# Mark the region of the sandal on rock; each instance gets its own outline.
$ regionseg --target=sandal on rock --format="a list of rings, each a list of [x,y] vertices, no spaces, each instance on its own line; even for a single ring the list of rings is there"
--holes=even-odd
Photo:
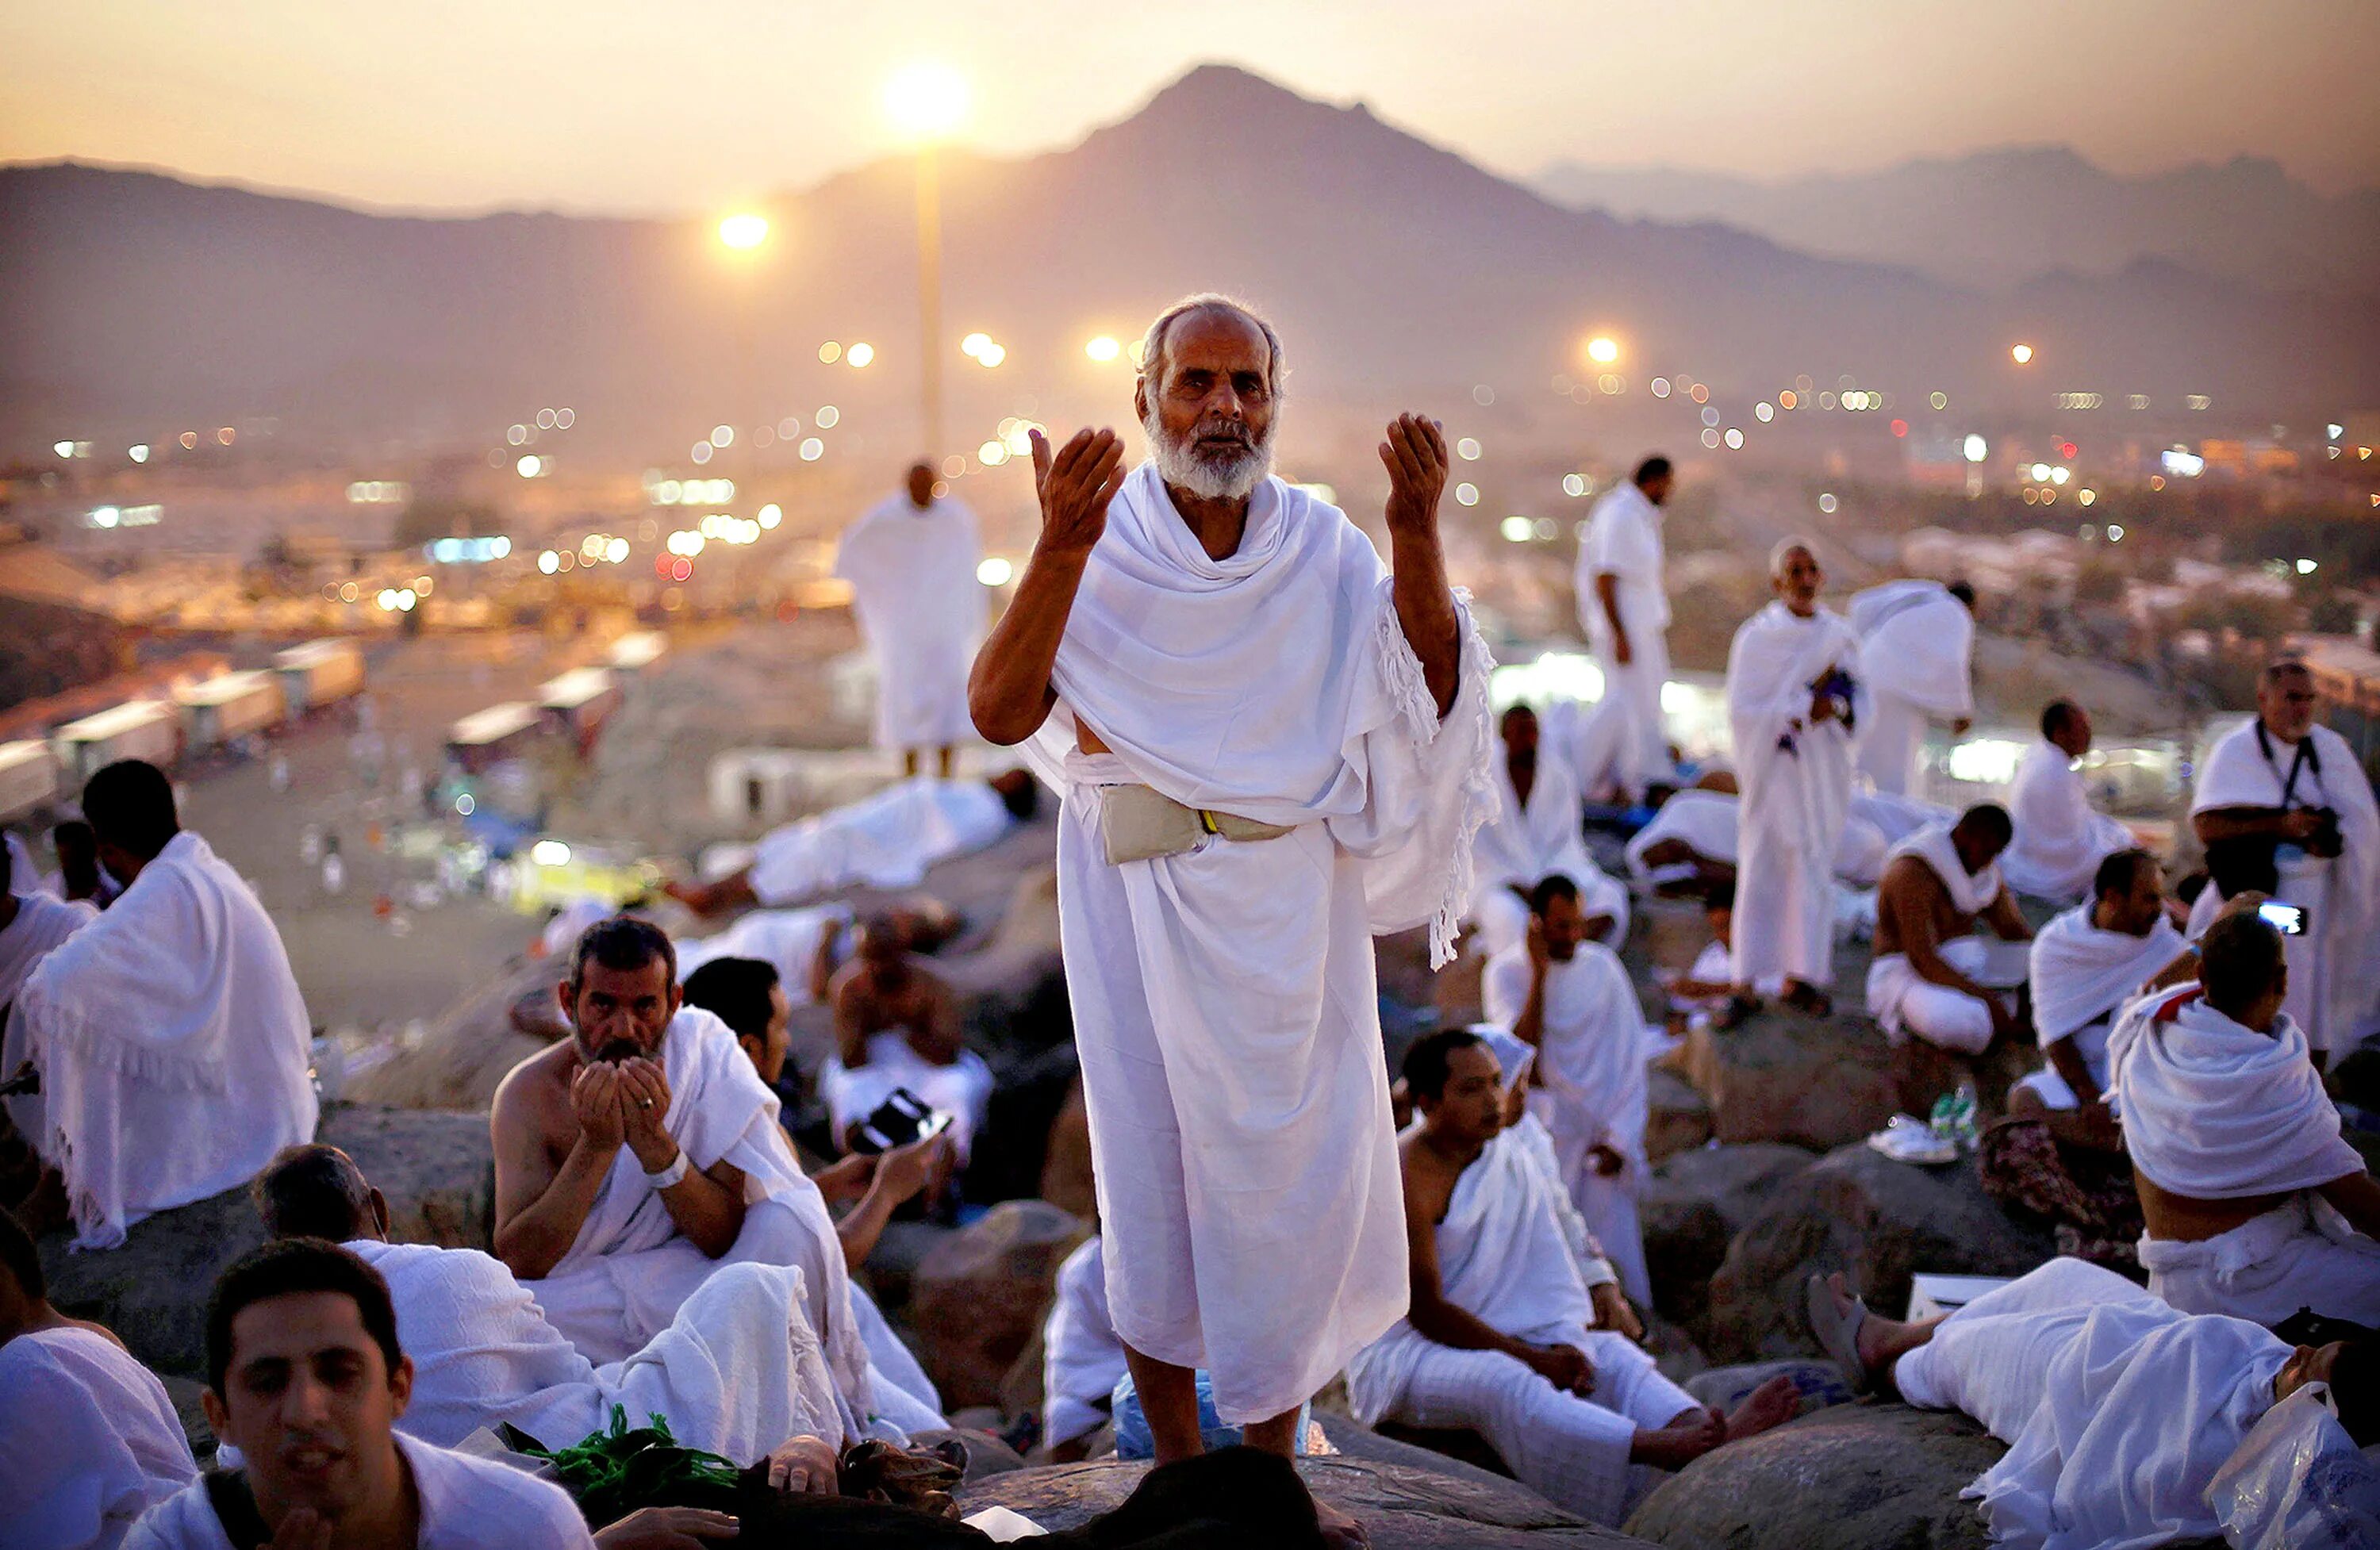
[[[1869,1313],[1863,1301],[1854,1298],[1848,1312],[1838,1310],[1824,1275],[1812,1274],[1805,1284],[1805,1302],[1811,1330],[1828,1357],[1835,1362],[1854,1394],[1865,1395],[1874,1388],[1874,1374],[1858,1356],[1857,1336]]]
[[[1785,1005],[1810,1017],[1822,1019],[1830,1016],[1833,1009],[1830,996],[1816,987],[1798,982],[1780,996],[1780,1001]]]

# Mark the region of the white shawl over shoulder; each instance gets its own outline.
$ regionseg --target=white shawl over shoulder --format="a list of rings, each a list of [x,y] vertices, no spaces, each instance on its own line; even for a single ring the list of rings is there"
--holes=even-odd
[[[2121,1015],[2108,1043],[2114,1104],[2135,1169],[2160,1188],[2189,1198],[2227,1199],[2315,1188],[2364,1170],[2362,1156],[2341,1137],[2339,1116],[2309,1059],[2306,1038],[2294,1021],[2283,1013],[2269,1035],[2256,1033],[2206,1004],[2201,988],[2193,983],[2136,1002]]]
[[[1781,600],[1772,600],[1739,628],[1731,645],[1726,680],[1729,717],[1740,784],[1742,822],[1773,829],[1831,858],[1848,807],[1851,733],[1839,720],[1815,724],[1810,721],[1812,684],[1836,667],[1857,675],[1858,639],[1843,618],[1823,608],[1807,618],[1793,613]],[[1865,708],[1865,685],[1855,685],[1854,715]]]
[[[1862,639],[1862,675],[1872,691],[1906,701],[1938,718],[1955,719],[1973,714],[1970,667],[1974,627],[1972,613],[1940,582],[1911,578],[1888,583],[1856,593],[1848,602],[1851,624]]]
[[[1888,856],[1887,866],[1902,858],[1914,857],[1934,873],[1948,891],[1954,909],[1963,915],[1975,915],[1989,906],[2000,894],[2003,885],[1997,865],[1988,863],[1981,872],[1969,873],[1956,850],[1949,823],[1937,823],[1916,831],[1895,845]]]
[[[2087,902],[2053,917],[2035,937],[2030,951],[2029,972],[2034,1023],[2044,1045],[2066,1036],[2083,1026],[2112,1014],[2187,949],[2183,938],[2162,915],[2143,937],[2106,930],[2092,925],[2093,905]]]

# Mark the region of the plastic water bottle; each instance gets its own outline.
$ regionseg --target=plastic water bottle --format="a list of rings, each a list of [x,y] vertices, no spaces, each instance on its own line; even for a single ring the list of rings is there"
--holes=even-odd
[[[1953,1130],[1955,1136],[1962,1147],[1971,1150],[1976,1146],[1978,1136],[1976,1120],[1977,1108],[1977,1094],[1972,1080],[1962,1079],[1954,1094]]]

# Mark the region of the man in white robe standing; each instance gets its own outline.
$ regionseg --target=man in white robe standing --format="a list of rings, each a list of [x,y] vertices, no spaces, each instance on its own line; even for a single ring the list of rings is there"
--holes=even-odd
[[[2046,707],[2041,715],[2041,738],[2022,756],[2008,800],[2014,829],[2012,841],[1999,860],[2003,877],[2016,893],[2058,902],[2070,902],[2087,892],[2101,861],[2135,844],[2131,832],[2116,820],[2094,811],[2076,764],[2092,747],[2095,729],[2087,713],[2071,700],[2059,699]]]
[[[1916,783],[1928,721],[1948,721],[1954,737],[1969,729],[1973,717],[1972,664],[1974,593],[1967,584],[1912,579],[1888,583],[1856,593],[1848,603],[1851,625],[1861,639],[1859,675],[1872,696],[1872,706],[1860,730],[1858,768],[1878,793],[1907,794]]]
[[[1648,1116],[1644,1014],[1625,968],[1612,951],[1585,938],[1577,889],[1558,874],[1540,882],[1533,893],[1527,938],[1491,959],[1483,975],[1481,993],[1485,1016],[1538,1050],[1530,1101],[1554,1139],[1560,1181],[1618,1274],[1621,1289],[1641,1306],[1652,1300],[1636,1202],[1650,1171],[1643,1143]]]
[[[948,781],[953,773],[955,745],[971,733],[966,699],[967,665],[982,636],[983,589],[977,572],[984,556],[976,516],[961,501],[938,491],[935,469],[921,460],[908,471],[906,490],[877,504],[842,535],[833,574],[852,585],[856,612],[878,669],[877,741],[880,747],[901,752],[905,775],[918,774],[922,749],[937,749],[940,777]]]
[[[1642,461],[1630,482],[1616,487],[1597,503],[1580,550],[1575,586],[1578,612],[1604,681],[1603,698],[1578,729],[1579,748],[1602,751],[1593,769],[1579,766],[1581,784],[1593,791],[1609,780],[1632,803],[1642,801],[1648,785],[1673,777],[1660,696],[1670,668],[1665,632],[1671,616],[1665,588],[1661,508],[1674,486],[1670,460],[1656,454]]]
[[[1789,538],[1771,551],[1770,575],[1778,597],[1739,628],[1731,644],[1726,678],[1729,717],[1741,788],[1736,905],[1732,919],[1731,967],[1737,990],[1725,1022],[1738,1023],[1758,1006],[1755,986],[1774,975],[1784,979],[1783,1004],[1815,1016],[1830,1012],[1834,911],[1832,872],[1851,795],[1854,739],[1869,698],[1858,676],[1859,640],[1844,618],[1817,605],[1823,573],[1808,542]]]
[[[2380,1310],[2380,1186],[2341,1132],[2340,1117],[2309,1056],[2304,1034],[2284,1008],[2291,970],[2278,932],[2245,908],[2220,917],[2202,938],[2199,981],[2137,1000],[2121,1014],[2108,1044],[2115,1111],[2123,1128],[2147,1228],[2137,1249],[2152,1291],[2184,1312],[2226,1314],[2272,1326],[2308,1307],[2318,1314],[2370,1322]]]
[[[143,1217],[244,1184],[284,1145],[311,1140],[319,1108],[310,1072],[311,1024],[277,930],[247,882],[198,835],[179,827],[170,780],[152,764],[125,760],[96,771],[82,793],[102,862],[126,887],[111,908],[42,957],[17,993],[6,1042],[7,1069],[28,1059],[40,1070],[41,1092],[7,1099],[10,1119],[53,1169],[27,1212],[37,1219],[61,1205],[70,1213],[81,1249],[115,1248]]]
[[[1505,756],[1496,762],[1498,805],[1475,840],[1475,891],[1466,917],[1476,926],[1481,952],[1490,957],[1519,942],[1529,919],[1525,895],[1542,878],[1558,873],[1570,878],[1579,889],[1589,938],[1615,945],[1625,942],[1630,916],[1627,889],[1600,869],[1586,851],[1582,831],[1583,807],[1575,776],[1563,759],[1544,753],[1537,715],[1528,706],[1515,705],[1505,710],[1499,723]]]
[[[1369,936],[1430,923],[1435,962],[1446,962],[1471,883],[1470,841],[1490,801],[1485,647],[1447,581],[1436,519],[1449,459],[1435,422],[1400,416],[1382,442],[1392,570],[1345,515],[1268,472],[1283,369],[1277,336],[1242,305],[1201,296],[1169,308],[1146,334],[1135,399],[1153,457],[1127,473],[1117,436],[1084,430],[1059,450],[1033,440],[1043,529],[1011,604],[978,660],[971,693],[977,726],[995,745],[1038,737],[1035,757],[1064,797],[1059,843],[1061,930],[1092,1137],[1109,1300],[1161,1463],[1201,1451],[1194,1368],[1208,1372],[1217,1411],[1258,1447],[1287,1457],[1299,1407],[1406,1306],[1402,1208]],[[1354,1525],[1324,1507],[1336,1534],[1354,1537]]]
[[[2304,932],[2287,938],[2290,965],[2289,1011],[2308,1036],[2318,1069],[2355,1049],[2374,1001],[2373,905],[2380,893],[2380,809],[2358,758],[2343,737],[2314,721],[2318,698],[2311,672],[2301,661],[2281,660],[2267,666],[2259,682],[2257,716],[2216,742],[2198,771],[2191,817],[2214,880],[2192,908],[2192,931],[2199,930],[2228,896],[2245,890],[2266,893],[2305,910]]]

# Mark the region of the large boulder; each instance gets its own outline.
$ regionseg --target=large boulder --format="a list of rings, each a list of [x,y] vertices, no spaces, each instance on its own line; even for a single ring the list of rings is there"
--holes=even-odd
[[[1930,1169],[1892,1161],[1863,1144],[1843,1147],[1779,1185],[1770,1203],[1736,1235],[1710,1284],[1708,1306],[1695,1332],[1715,1361],[1741,1361],[1814,1353],[1819,1349],[1807,1329],[1803,1287],[1810,1273],[1841,1270],[1873,1307],[1896,1314],[1905,1303],[1916,1271],[2008,1277],[2018,1276],[2055,1256],[2055,1242],[2046,1231],[2017,1221],[1985,1192],[1971,1161]]]
[[[1709,1105],[1714,1137],[1727,1145],[1774,1141],[1824,1151],[1864,1138],[1881,1127],[1897,1108],[1889,1048],[1877,1026],[1841,1010],[1823,1020],[1779,1011],[1773,1004],[1733,1029],[1697,1028],[1690,1032],[1679,1063],[1685,1076]]]
[[[1454,1466],[1442,1470],[1345,1454],[1301,1461],[1299,1470],[1310,1491],[1362,1523],[1375,1550],[1618,1550],[1644,1544],[1609,1529],[1597,1528],[1556,1508],[1523,1486]],[[1148,1465],[1111,1461],[1030,1469],[999,1475],[967,1486],[959,1493],[961,1510],[971,1514],[991,1505],[1004,1506],[1052,1532],[1070,1531],[1119,1506],[1146,1474]]]
[[[1671,1156],[1658,1166],[1638,1203],[1643,1241],[1657,1309],[1667,1317],[1688,1326],[1698,1326],[1708,1304],[1708,1281],[1723,1262],[1732,1239],[1769,1203],[1782,1183],[1815,1164],[1817,1156],[1803,1148],[1775,1144],[1701,1146]]]
[[[46,1236],[39,1245],[53,1302],[64,1313],[103,1323],[146,1364],[164,1374],[203,1374],[205,1308],[214,1281],[225,1266],[263,1241],[262,1229],[245,1187],[151,1217],[132,1227],[124,1245],[107,1252],[68,1253],[69,1233]],[[492,1242],[492,1168],[488,1119],[484,1114],[334,1106],[325,1112],[317,1138],[347,1151],[388,1200],[393,1240],[484,1249]]]
[[[996,1205],[981,1218],[941,1240],[924,1255],[910,1278],[907,1323],[918,1338],[920,1361],[937,1385],[948,1411],[998,1403],[1003,1379],[1038,1331],[1052,1297],[1058,1265],[1089,1233],[1088,1224],[1042,1200],[1012,1200]]]
[[[1648,1161],[1657,1166],[1674,1156],[1703,1145],[1713,1138],[1713,1117],[1709,1104],[1683,1076],[1665,1064],[1653,1067],[1647,1073],[1647,1122],[1644,1144]]]
[[[1677,1550],[1981,1550],[1989,1541],[1978,1511],[1959,1494],[2006,1449],[1964,1415],[1864,1403],[1831,1408],[1706,1455],[1659,1485],[1641,1502],[1625,1525],[1630,1534]]]

